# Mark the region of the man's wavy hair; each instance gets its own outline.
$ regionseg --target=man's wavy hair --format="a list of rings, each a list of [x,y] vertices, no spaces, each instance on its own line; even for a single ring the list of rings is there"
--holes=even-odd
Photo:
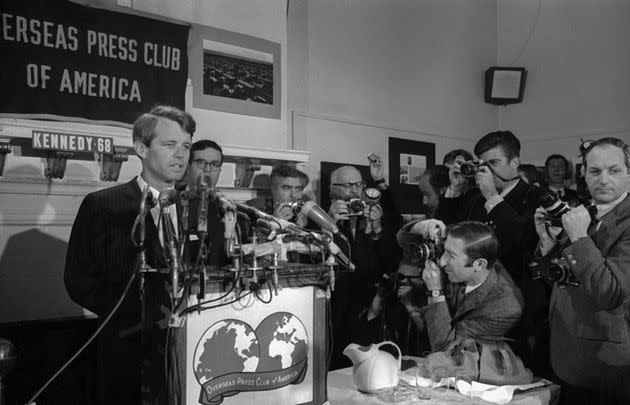
[[[196,129],[196,122],[190,114],[173,106],[157,105],[148,112],[143,114],[135,121],[132,133],[133,142],[140,141],[148,147],[155,136],[155,129],[160,118],[168,119],[177,122],[182,129],[192,137]]]
[[[483,223],[475,221],[466,221],[451,225],[447,229],[447,236],[463,240],[465,244],[464,252],[468,257],[467,266],[471,266],[474,260],[482,258],[487,260],[487,268],[491,268],[496,262],[498,255],[499,247],[499,243],[497,238],[491,227]]]

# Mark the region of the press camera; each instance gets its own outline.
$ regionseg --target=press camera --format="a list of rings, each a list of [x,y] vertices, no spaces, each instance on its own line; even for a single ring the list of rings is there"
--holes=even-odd
[[[564,214],[570,210],[570,206],[565,202],[561,201],[556,193],[550,190],[544,190],[541,194],[539,201],[540,206],[545,210],[545,220],[553,226],[561,227],[562,223],[561,219]]]
[[[579,286],[580,282],[575,277],[566,261],[563,257],[544,257],[534,262],[530,263],[530,276],[534,279],[538,279],[543,278],[550,282],[555,282],[561,285],[568,285]]]
[[[380,200],[382,194],[381,191],[375,188],[366,188],[363,193],[362,198],[353,198],[348,201],[348,216],[359,216],[364,215],[365,211],[379,204]]]
[[[467,161],[460,164],[460,172],[463,178],[471,178],[475,177],[480,168],[487,165],[487,163],[479,160],[472,161]]]

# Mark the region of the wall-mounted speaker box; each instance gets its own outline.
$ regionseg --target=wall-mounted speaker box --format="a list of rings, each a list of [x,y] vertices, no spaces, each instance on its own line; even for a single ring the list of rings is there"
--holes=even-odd
[[[503,105],[514,104],[522,102],[524,91],[527,73],[526,69],[521,67],[498,67],[494,66],[486,70],[485,75],[485,102],[497,105]]]

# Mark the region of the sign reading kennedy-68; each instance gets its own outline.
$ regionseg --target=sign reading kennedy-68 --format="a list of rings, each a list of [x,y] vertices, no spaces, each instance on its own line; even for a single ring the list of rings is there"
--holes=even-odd
[[[32,145],[33,149],[48,150],[54,150],[78,152],[91,152],[113,154],[113,138],[108,137],[90,136],[77,134],[32,130]]]

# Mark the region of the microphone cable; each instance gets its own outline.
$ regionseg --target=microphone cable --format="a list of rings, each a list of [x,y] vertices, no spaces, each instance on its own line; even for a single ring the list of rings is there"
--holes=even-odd
[[[105,319],[97,329],[79,349],[45,384],[26,402],[26,405],[35,405],[35,400],[47,387],[51,383],[84,351],[87,347],[100,333],[109,322],[121,305],[137,275],[138,271],[137,270],[132,273],[121,295],[116,304]],[[136,265],[137,269],[139,266],[139,260]]]

